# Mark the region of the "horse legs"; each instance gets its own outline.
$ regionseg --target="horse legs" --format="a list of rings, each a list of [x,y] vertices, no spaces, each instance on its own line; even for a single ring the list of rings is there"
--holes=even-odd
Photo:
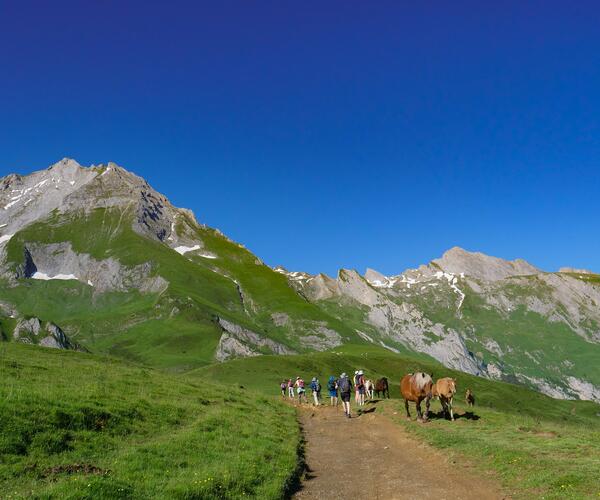
[[[444,397],[442,396],[441,395],[439,399],[442,409],[442,413],[444,417],[445,419],[447,415],[447,413],[446,406]]]
[[[417,400],[416,405],[417,415],[417,419],[418,421],[422,421],[423,420],[423,416],[421,408],[421,400]]]
[[[450,411],[451,420],[454,421],[453,410],[452,406],[453,398],[451,397],[449,401],[449,405]]]
[[[425,399],[426,408],[425,415],[425,420],[429,420],[428,419],[430,408],[430,404],[431,398],[428,394]]]
[[[411,418],[410,416],[409,407],[409,403],[407,399],[405,399],[405,400],[406,418],[410,419]]]

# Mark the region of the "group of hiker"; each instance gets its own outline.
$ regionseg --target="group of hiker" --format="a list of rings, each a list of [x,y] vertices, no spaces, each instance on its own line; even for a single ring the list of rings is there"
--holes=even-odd
[[[341,400],[346,418],[350,418],[351,414],[350,402],[353,389],[355,394],[355,401],[358,406],[364,406],[365,402],[365,396],[367,392],[367,382],[365,378],[363,370],[356,370],[352,381],[347,374],[343,373],[337,378],[333,375],[330,376],[327,383],[327,389],[331,406],[338,406],[339,399]],[[280,385],[282,398],[297,399],[298,403],[308,403],[306,392],[305,382],[299,375],[294,381],[291,379],[283,380]],[[320,382],[317,377],[313,377],[309,386],[313,400],[313,405],[317,406],[321,405],[321,394],[322,388]]]

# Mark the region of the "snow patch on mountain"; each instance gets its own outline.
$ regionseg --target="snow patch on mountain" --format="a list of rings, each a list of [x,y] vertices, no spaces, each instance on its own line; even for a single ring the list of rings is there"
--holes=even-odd
[[[41,280],[80,280],[75,275],[71,274],[58,274],[53,276],[49,276],[48,274],[41,272],[36,271],[31,277],[32,279]]]
[[[208,259],[216,259],[218,258],[216,255],[209,252],[201,252],[203,253],[199,253],[198,256]]]
[[[435,276],[437,279],[441,279],[445,278],[453,291],[458,294],[460,298],[457,309],[460,310],[466,296],[462,290],[457,287],[458,280],[457,276],[452,273],[448,273],[441,271],[435,272]]]
[[[200,245],[195,245],[191,247],[183,246],[179,246],[174,248],[175,251],[182,255],[194,251],[199,250],[203,247]]]
[[[13,234],[8,234],[0,236],[0,245],[2,245],[9,241],[13,236]]]
[[[307,273],[303,272],[293,271],[291,272],[281,266],[278,266],[272,269],[277,273],[285,275],[289,280],[297,282],[307,282],[311,281],[314,277]]]

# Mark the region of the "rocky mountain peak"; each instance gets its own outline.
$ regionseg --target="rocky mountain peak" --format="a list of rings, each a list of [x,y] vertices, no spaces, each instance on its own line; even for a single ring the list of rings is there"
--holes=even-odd
[[[7,241],[14,234],[27,225],[48,216],[54,210],[61,212],[87,212],[93,209],[117,208],[121,210],[135,210],[134,230],[175,247],[178,246],[194,248],[199,244],[195,239],[193,227],[197,223],[191,211],[174,207],[165,196],[153,189],[146,180],[112,162],[84,167],[72,158],[64,158],[44,170],[37,171],[25,176],[12,174],[0,180],[0,244]],[[184,221],[180,235],[175,232],[179,221]]]
[[[80,169],[84,169],[76,160],[66,157],[52,165],[47,168],[48,171],[57,172],[72,172]]]
[[[364,276],[367,281],[372,282],[383,282],[387,281],[387,277],[381,273],[373,269],[369,268],[367,268],[365,273]]]
[[[454,247],[445,252],[441,258],[432,260],[432,264],[439,268],[445,272],[453,274],[463,274],[478,279],[490,281],[497,281],[512,276],[539,274],[541,270],[522,259],[517,259],[510,261],[499,258],[486,255],[480,252],[470,252],[459,247]]]

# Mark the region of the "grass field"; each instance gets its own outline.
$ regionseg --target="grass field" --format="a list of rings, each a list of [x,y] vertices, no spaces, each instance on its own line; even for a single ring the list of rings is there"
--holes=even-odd
[[[189,499],[254,497],[259,498],[282,498],[297,476],[300,435],[293,409],[274,400],[233,386],[205,383],[202,379],[168,374],[150,369],[125,364],[120,361],[85,354],[0,342],[0,498],[112,498],[172,498]]]
[[[299,375],[307,379],[317,375],[323,384],[330,374],[338,375],[343,371],[350,373],[359,368],[365,369],[369,379],[387,375],[391,383],[391,398],[399,398],[398,382],[402,374],[418,370],[433,372],[435,378],[450,376],[457,379],[459,393],[456,404],[459,414],[463,415],[466,409],[461,397],[468,386],[478,397],[473,418],[460,418],[453,422],[435,418],[426,425],[405,421],[404,416],[404,405],[396,399],[383,403],[382,409],[400,425],[406,426],[410,432],[433,445],[448,452],[458,464],[467,461],[474,466],[474,471],[493,472],[507,490],[516,498],[581,498],[600,497],[600,406],[589,402],[556,400],[519,386],[487,380],[444,368],[435,363],[396,355],[376,347],[346,346],[331,352],[295,356],[250,358],[207,367],[191,372],[190,376],[210,377],[230,384],[242,383],[266,394],[277,394],[280,379]],[[433,413],[442,409],[437,401],[432,404]]]
[[[318,376],[324,384],[328,376],[363,368],[371,379],[386,375],[390,379],[392,399],[381,404],[380,409],[415,436],[445,451],[456,464],[469,463],[469,474],[492,472],[514,498],[587,498],[600,496],[600,406],[588,402],[558,401],[519,386],[487,380],[446,369],[434,362],[397,355],[378,347],[351,345],[328,352],[288,356],[262,356],[213,365],[177,375],[93,355],[0,342],[0,490],[3,498],[244,498],[283,498],[298,477],[301,437],[293,408],[279,402],[279,382],[284,378]],[[470,386],[478,399],[473,415],[451,422],[435,417],[426,425],[405,421],[397,383],[402,374],[417,370],[432,371],[435,377],[456,376],[460,394]],[[466,409],[458,397],[457,414],[462,416]],[[439,403],[433,403],[432,412],[440,411]]]
[[[464,464],[465,460],[472,466],[471,472],[475,481],[478,472],[493,471],[514,498],[577,499],[600,497],[600,417],[587,416],[588,412],[582,409],[583,415],[579,415],[579,406],[571,404],[572,415],[566,404],[553,414],[522,412],[518,414],[511,412],[494,410],[478,405],[474,412],[478,421],[460,417],[454,422],[434,418],[426,425],[405,421],[399,404],[391,405],[398,413],[392,417],[399,425],[403,425],[412,433],[432,445],[445,451],[455,464]],[[458,403],[460,415],[466,411],[464,403]],[[433,409],[440,410],[437,402]]]

